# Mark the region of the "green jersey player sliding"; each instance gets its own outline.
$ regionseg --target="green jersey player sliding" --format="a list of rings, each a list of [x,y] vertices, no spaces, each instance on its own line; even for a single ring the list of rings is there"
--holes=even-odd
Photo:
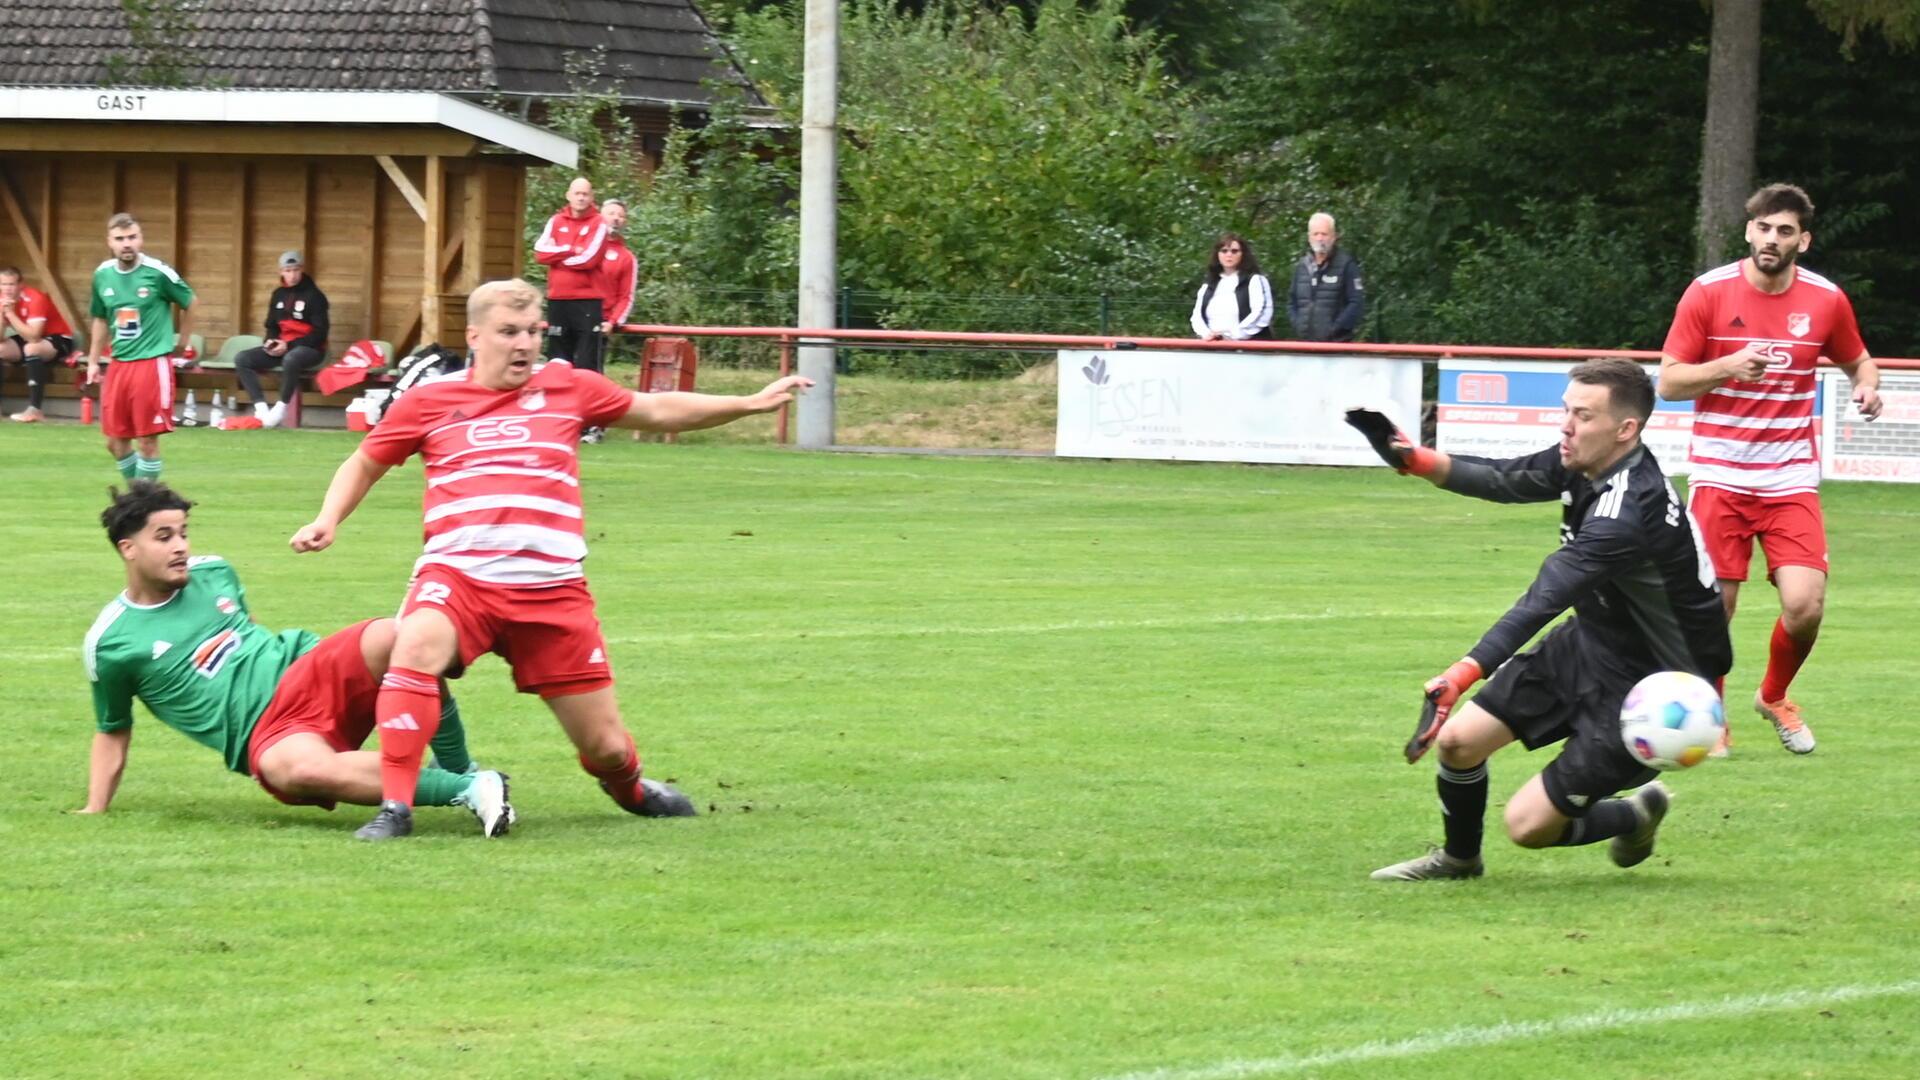
[[[92,690],[97,729],[92,746],[85,813],[105,813],[118,788],[128,756],[136,697],[162,722],[221,754],[229,770],[252,776],[274,797],[291,805],[379,804],[381,793],[379,754],[360,749],[374,727],[374,704],[395,635],[391,619],[367,620],[322,639],[305,630],[269,631],[252,620],[235,570],[219,556],[190,556],[188,530],[190,502],[161,483],[136,480],[103,511],[101,522],[125,565],[126,589],[104,607],[84,640],[84,659]],[[503,774],[471,768],[456,707],[448,696],[433,749],[438,766],[421,772],[420,804],[463,806],[476,815],[487,837],[504,835],[515,818]]]

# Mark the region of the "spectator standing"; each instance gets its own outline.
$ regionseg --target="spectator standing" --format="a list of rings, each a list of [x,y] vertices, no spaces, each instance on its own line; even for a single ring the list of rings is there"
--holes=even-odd
[[[1310,341],[1352,341],[1366,310],[1361,266],[1351,254],[1339,246],[1335,218],[1321,211],[1309,217],[1308,251],[1295,266],[1290,292],[1289,317],[1296,339]]]
[[[90,383],[100,381],[102,355],[108,344],[108,318],[112,320],[111,357],[101,395],[101,427],[108,449],[124,479],[159,480],[162,469],[158,437],[172,430],[171,413],[174,389],[171,355],[190,339],[192,288],[170,265],[143,253],[144,240],[140,222],[124,211],[108,219],[107,240],[112,257],[100,264],[93,275],[89,310],[91,318],[87,378]]]
[[[606,224],[595,206],[592,183],[584,177],[577,177],[567,189],[567,205],[551,217],[535,245],[536,260],[548,268],[547,307],[547,360],[566,360],[579,370],[601,371],[599,331],[604,318],[598,273],[607,232]]]
[[[1224,232],[1217,241],[1191,317],[1191,325],[1200,340],[1233,340],[1268,339],[1272,337],[1270,326],[1274,313],[1274,298],[1270,282],[1260,270],[1257,258],[1249,242],[1237,234]]]
[[[280,284],[271,296],[265,321],[266,339],[261,346],[243,351],[235,359],[235,370],[253,405],[254,414],[266,428],[278,427],[283,421],[289,399],[301,392],[303,378],[324,363],[330,326],[328,298],[306,272],[300,252],[287,250],[279,258]],[[258,372],[284,366],[279,401],[268,407]]]
[[[28,407],[9,418],[16,422],[37,422],[41,420],[45,386],[49,379],[49,365],[69,359],[74,351],[71,328],[45,293],[25,285],[20,269],[12,266],[0,266],[0,362],[24,362],[28,375]]]
[[[596,274],[601,300],[602,321],[597,328],[601,367],[604,371],[605,354],[612,329],[629,318],[634,304],[636,265],[633,253],[625,246],[623,234],[627,213],[624,201],[611,197],[600,206],[600,213],[607,226],[607,232]],[[600,443],[604,437],[604,427],[588,427],[582,434],[582,443]]]
[[[608,229],[599,271],[603,319],[599,329],[603,335],[611,332],[612,328],[627,321],[634,306],[637,268],[634,256],[624,243],[624,230],[628,210],[623,200],[612,198],[603,202],[600,213]]]

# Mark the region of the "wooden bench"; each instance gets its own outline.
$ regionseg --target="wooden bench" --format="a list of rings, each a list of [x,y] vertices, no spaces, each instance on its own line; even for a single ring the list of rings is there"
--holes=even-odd
[[[299,395],[299,421],[290,416],[286,426],[329,429],[345,429],[345,407],[367,389],[393,385],[393,376],[385,372],[368,376],[362,383],[338,394],[325,394],[310,388]],[[230,369],[176,370],[176,404],[184,400],[186,390],[194,390],[201,423],[206,422],[214,390],[229,398],[240,389],[237,376]],[[71,368],[57,367],[50,385],[46,386],[44,412],[51,418],[77,419],[80,414],[80,380],[84,373],[84,362]],[[0,382],[0,396],[4,396],[5,411],[10,413],[23,408],[27,397],[25,365],[7,364]],[[263,390],[277,397],[280,386],[280,372],[266,371],[260,373]]]

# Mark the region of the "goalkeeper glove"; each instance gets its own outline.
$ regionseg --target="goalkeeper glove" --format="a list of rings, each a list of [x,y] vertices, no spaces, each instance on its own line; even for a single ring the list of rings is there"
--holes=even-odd
[[[1479,663],[1469,657],[1456,662],[1444,673],[1428,681],[1424,688],[1424,702],[1415,733],[1403,750],[1408,763],[1415,763],[1426,753],[1462,694],[1481,678],[1483,673]]]
[[[1432,449],[1416,445],[1384,415],[1377,411],[1364,408],[1347,409],[1345,417],[1347,423],[1361,433],[1384,462],[1401,474],[1411,474],[1424,477],[1433,472],[1438,465],[1439,455]]]

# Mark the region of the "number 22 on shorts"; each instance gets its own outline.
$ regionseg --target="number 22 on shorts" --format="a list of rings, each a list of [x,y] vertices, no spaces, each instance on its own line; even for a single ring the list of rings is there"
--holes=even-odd
[[[419,604],[432,604],[444,606],[450,597],[451,589],[447,584],[434,581],[422,582],[416,591],[414,600]]]

